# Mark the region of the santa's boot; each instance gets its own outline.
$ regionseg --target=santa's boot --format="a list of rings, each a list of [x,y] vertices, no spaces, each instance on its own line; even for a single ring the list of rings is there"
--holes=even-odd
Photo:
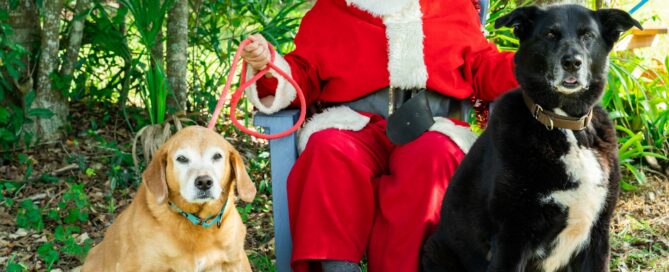
[[[330,260],[326,260],[321,262],[323,272],[360,272],[361,270],[358,264],[356,263],[345,261]]]

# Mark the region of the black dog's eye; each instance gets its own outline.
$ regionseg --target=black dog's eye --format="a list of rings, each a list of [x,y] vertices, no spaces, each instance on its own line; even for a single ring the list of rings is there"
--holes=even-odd
[[[187,163],[189,162],[188,158],[184,157],[186,156],[181,155],[179,156],[178,156],[176,160],[181,163]]]
[[[594,38],[594,33],[590,32],[591,31],[587,31],[585,32],[581,35],[583,40],[589,40]]]
[[[215,161],[216,161],[222,158],[222,155],[220,153],[216,153],[216,155],[215,153],[212,159]]]
[[[558,37],[559,33],[557,31],[553,30],[549,31],[546,35],[546,38],[550,39],[553,40],[551,39],[556,39]]]

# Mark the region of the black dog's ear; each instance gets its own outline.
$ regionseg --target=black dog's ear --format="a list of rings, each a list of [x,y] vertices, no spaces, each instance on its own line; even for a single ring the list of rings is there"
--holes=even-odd
[[[498,18],[495,22],[495,28],[506,27],[514,27],[514,33],[518,38],[522,40],[526,38],[530,33],[536,19],[543,11],[542,9],[536,6],[528,6],[526,7],[521,7],[514,10],[508,14]]]
[[[621,33],[628,30],[633,26],[635,26],[640,29],[643,29],[640,23],[636,20],[631,17],[630,14],[622,10],[616,9],[600,9],[595,12],[600,23],[602,28],[602,35],[605,40],[610,47],[619,39]]]

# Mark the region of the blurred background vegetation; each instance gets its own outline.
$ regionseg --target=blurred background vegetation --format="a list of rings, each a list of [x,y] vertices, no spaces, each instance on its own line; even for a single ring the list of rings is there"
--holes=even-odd
[[[69,269],[78,267],[92,245],[101,239],[103,231],[133,197],[143,163],[157,145],[156,138],[167,137],[179,125],[206,124],[215,105],[220,88],[225,82],[236,46],[248,34],[260,32],[282,53],[290,52],[300,19],[313,3],[295,0],[0,0],[0,269],[11,271]],[[602,101],[617,125],[621,161],[624,173],[622,198],[614,224],[612,271],[669,271],[669,189],[667,157],[669,153],[669,84],[669,39],[664,34],[654,46],[631,50],[617,50],[610,58],[609,84]],[[254,203],[237,207],[249,227],[247,249],[256,271],[273,271],[273,241],[270,185],[267,143],[240,133],[221,117],[217,129],[243,152],[249,163],[249,169],[260,192]],[[493,0],[485,34],[503,50],[513,50],[518,44],[509,29],[494,30],[492,24],[496,18],[529,1]],[[669,24],[669,1],[651,0],[634,15],[644,26]],[[639,1],[627,0],[576,0],[590,7],[614,7],[629,10]],[[137,169],[133,162],[133,139],[144,149]],[[248,126],[250,116],[240,113]]]

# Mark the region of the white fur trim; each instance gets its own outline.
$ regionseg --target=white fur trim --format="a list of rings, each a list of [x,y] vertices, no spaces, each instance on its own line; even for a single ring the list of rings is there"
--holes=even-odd
[[[282,109],[286,108],[296,97],[296,90],[289,82],[275,71],[270,68],[269,73],[273,75],[278,81],[274,99],[270,101],[269,105],[262,103],[258,95],[257,87],[256,83],[251,84],[245,91],[247,97],[252,104],[261,112],[267,114],[272,114],[277,112]],[[279,68],[284,71],[289,75],[291,75],[291,69],[289,64],[283,57],[276,53],[275,59],[273,63]],[[248,80],[256,74],[255,70],[249,65],[247,68],[246,80]]]
[[[424,58],[424,34],[422,26],[422,14],[419,0],[413,0],[397,12],[383,16],[383,21],[386,27],[386,34],[388,41],[388,69],[390,76],[390,86],[408,89],[417,88],[425,88],[428,76]]]
[[[329,108],[322,112],[311,117],[300,131],[298,138],[298,150],[300,154],[304,150],[311,135],[316,132],[331,128],[335,128],[341,130],[347,130],[358,131],[364,128],[369,123],[370,118],[359,113],[346,106],[339,106],[337,107]]]
[[[397,12],[407,5],[410,2],[416,0],[346,0],[347,5],[352,5],[360,9],[368,12],[373,15],[378,16],[382,16],[392,14]]]
[[[439,132],[449,137],[452,141],[456,143],[464,153],[468,153],[471,147],[477,139],[477,135],[469,128],[464,126],[457,125],[452,121],[447,118],[441,117],[434,117],[435,122],[429,130]]]

